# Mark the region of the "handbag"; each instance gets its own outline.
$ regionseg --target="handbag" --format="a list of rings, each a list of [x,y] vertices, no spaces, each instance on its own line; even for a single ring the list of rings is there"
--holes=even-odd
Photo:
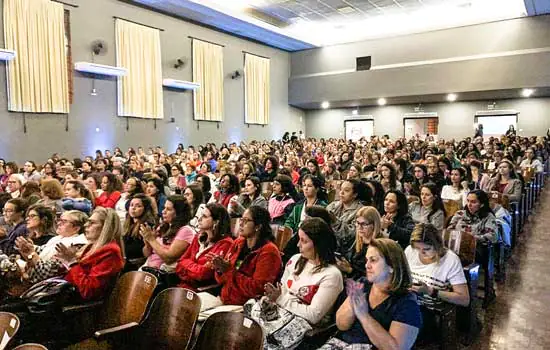
[[[34,285],[21,295],[20,297],[25,303],[27,308],[31,314],[40,314],[49,313],[56,310],[64,305],[71,300],[77,299],[78,295],[76,287],[64,279],[56,278],[50,278]]]

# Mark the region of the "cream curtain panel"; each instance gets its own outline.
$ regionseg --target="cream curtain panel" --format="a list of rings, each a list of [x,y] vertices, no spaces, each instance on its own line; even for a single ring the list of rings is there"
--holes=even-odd
[[[193,81],[200,84],[200,88],[194,91],[194,120],[223,121],[224,104],[223,67],[223,47],[219,45],[208,43],[194,38],[192,42],[193,66]]]
[[[245,88],[245,123],[254,124],[260,124],[265,125],[269,123],[270,113],[270,59],[246,53],[245,54],[245,66],[244,70]]]
[[[37,113],[69,113],[68,71],[65,44],[64,12],[63,5],[45,0],[4,0],[4,32],[6,48],[17,52],[16,58],[7,64],[8,86],[8,107],[10,111]]]
[[[163,119],[163,95],[160,30],[117,19],[115,24],[116,32],[116,44],[117,66],[127,68],[128,74],[118,79],[118,116]]]

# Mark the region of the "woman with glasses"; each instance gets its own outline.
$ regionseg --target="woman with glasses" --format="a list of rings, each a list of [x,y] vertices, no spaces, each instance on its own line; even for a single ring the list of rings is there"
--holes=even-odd
[[[242,305],[250,299],[263,295],[266,283],[274,283],[279,276],[282,266],[281,256],[277,247],[273,242],[274,238],[270,223],[270,214],[266,209],[252,205],[244,212],[239,229],[239,238],[234,241],[228,252],[224,255],[208,254],[215,273],[215,280],[222,285],[220,296],[216,297],[207,293],[199,293],[202,302],[201,310],[226,304],[231,305]]]
[[[194,290],[201,286],[208,285],[215,283],[214,272],[211,265],[209,255],[215,255],[224,256],[228,251],[233,242],[230,229],[230,219],[226,209],[218,203],[210,203],[205,208],[199,220],[199,234],[195,236],[191,245],[182,256],[178,262],[176,272],[181,281],[178,286]]]
[[[56,244],[56,256],[69,270],[63,278],[75,286],[83,300],[93,300],[102,298],[110,291],[124,265],[124,255],[120,223],[118,216],[114,210],[109,208],[96,208],[86,224],[85,233],[88,244],[79,250],[60,244]]]
[[[168,186],[170,190],[170,194],[181,194],[187,185],[187,181],[182,168],[179,164],[175,163],[170,166],[171,175],[168,179]]]
[[[366,262],[365,258],[367,250],[371,241],[375,239],[383,237],[381,231],[381,218],[379,212],[373,206],[366,206],[358,209],[355,219],[356,234],[355,237],[355,243],[350,250],[341,253],[336,256],[336,262],[339,269],[349,278],[356,280],[365,276],[366,271],[365,266]]]
[[[23,258],[27,262],[23,276],[28,276],[27,281],[33,284],[49,278],[59,276],[66,273],[66,269],[60,260],[56,258],[56,247],[59,243],[70,248],[77,249],[88,243],[84,231],[85,225],[88,219],[87,215],[80,211],[74,210],[65,211],[57,222],[56,236],[51,239],[44,245],[38,245],[34,242],[23,237],[17,238],[16,245]]]
[[[33,205],[27,210],[26,217],[27,237],[33,241],[33,243],[39,246],[46,244],[49,240],[55,236],[54,223],[55,225],[55,214],[51,209],[42,205]]]
[[[162,215],[162,224],[156,230],[143,224],[140,226],[140,233],[145,243],[143,250],[144,256],[146,256],[147,260],[144,266],[160,269],[167,272],[173,272],[175,268],[175,264],[191,244],[195,235],[195,231],[188,225],[192,217],[191,208],[186,199],[180,195],[169,196],[166,202]]]
[[[21,199],[17,198],[15,199],[10,199],[5,205],[3,211],[4,218],[8,228],[4,227],[0,227],[0,249],[4,254],[9,255],[17,253],[15,249],[15,242],[18,237],[23,236],[27,236],[27,230],[25,220],[25,213],[28,207],[27,202]]]

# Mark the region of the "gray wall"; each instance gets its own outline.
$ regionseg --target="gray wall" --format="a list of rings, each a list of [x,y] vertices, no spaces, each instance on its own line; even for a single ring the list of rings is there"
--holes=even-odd
[[[477,111],[487,110],[488,101],[478,101],[474,102],[463,102],[432,104],[423,105],[424,112],[437,112],[439,117],[439,136],[447,139],[452,138],[461,138],[473,135],[474,127],[474,116]],[[550,98],[537,98],[533,99],[522,99],[497,101],[496,109],[514,109],[519,112],[518,123],[518,130],[522,128],[521,135],[545,135],[546,131],[550,126]],[[309,111],[306,115],[306,136],[311,137],[344,137],[344,120],[353,118],[351,109],[330,109]],[[388,134],[393,138],[404,136],[403,117],[404,113],[415,113],[414,109],[418,105],[389,105],[380,107],[359,108],[359,115],[372,115],[374,119],[374,132],[378,135]]]
[[[95,149],[111,149],[117,145],[124,149],[133,146],[163,145],[167,151],[173,151],[179,142],[189,145],[212,141],[217,143],[243,140],[280,138],[286,130],[305,130],[303,112],[288,106],[288,79],[290,72],[289,53],[260,45],[114,0],[71,0],[79,8],[71,8],[71,25],[73,62],[90,61],[90,43],[99,38],[108,43],[108,52],[103,56],[96,57],[96,63],[115,65],[115,36],[113,15],[164,29],[161,36],[163,67],[163,77],[192,81],[191,68],[191,40],[188,36],[193,36],[225,45],[224,54],[224,70],[227,75],[225,82],[225,121],[220,124],[201,122],[198,129],[192,113],[192,93],[164,90],[164,120],[158,120],[156,131],[153,120],[130,119],[129,131],[126,130],[126,119],[117,117],[116,80],[96,80],[97,97],[90,95],[93,80],[74,71],[74,99],[69,117],[69,132],[65,132],[65,115],[37,115],[27,114],[27,133],[23,133],[23,119],[20,113],[7,112],[7,103],[5,70],[0,68],[0,121],[0,157],[21,161],[32,159],[42,162],[54,152],[73,157],[92,154]],[[271,58],[271,123],[267,126],[244,126],[244,94],[243,79],[233,80],[229,78],[231,72],[243,67],[243,50]],[[176,59],[182,57],[188,57],[188,63],[183,69],[177,70],[172,67]],[[168,123],[169,117],[175,117],[176,123]]]
[[[304,108],[318,108],[321,101],[348,102],[385,97],[412,96],[456,92],[482,91],[550,86],[550,72],[547,68],[550,64],[550,16],[539,16],[491,23],[377,40],[373,40],[309,50],[291,54],[290,104]],[[373,70],[355,72],[356,57],[372,55]],[[408,64],[422,62],[422,65],[394,67],[377,70],[377,66],[393,64]],[[501,57],[480,58],[464,60],[467,56],[487,54],[501,55]],[[448,62],[435,61],[441,59],[452,60]]]

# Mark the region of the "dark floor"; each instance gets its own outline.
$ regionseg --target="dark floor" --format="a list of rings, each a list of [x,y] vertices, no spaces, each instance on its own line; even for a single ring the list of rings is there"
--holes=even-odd
[[[550,349],[550,214],[550,186],[546,186],[533,215],[531,215],[508,262],[505,282],[497,284],[497,300],[482,313],[483,330],[473,344],[464,348],[469,350],[502,349],[524,349],[529,350]]]

